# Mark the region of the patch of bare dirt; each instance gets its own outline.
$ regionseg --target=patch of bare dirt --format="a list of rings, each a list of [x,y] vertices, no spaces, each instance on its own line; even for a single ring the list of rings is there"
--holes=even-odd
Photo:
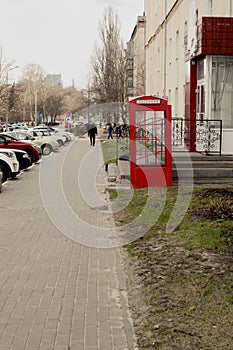
[[[217,254],[201,250],[194,250],[190,251],[178,246],[174,236],[168,235],[166,236],[157,236],[149,239],[143,238],[133,248],[130,255],[125,250],[124,259],[124,264],[127,272],[129,297],[129,301],[139,350],[233,350],[233,256]]]

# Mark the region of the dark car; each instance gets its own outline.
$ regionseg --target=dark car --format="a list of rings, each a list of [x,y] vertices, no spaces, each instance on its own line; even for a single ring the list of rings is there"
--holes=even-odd
[[[41,155],[35,147],[29,143],[24,142],[20,141],[17,141],[5,135],[1,134],[0,137],[0,148],[16,149],[26,151],[31,161],[31,164],[40,160],[41,156]]]
[[[19,161],[19,170],[24,170],[31,166],[31,161],[30,157],[29,157],[27,152],[22,150],[17,149],[13,149],[11,150],[15,153],[18,163]]]

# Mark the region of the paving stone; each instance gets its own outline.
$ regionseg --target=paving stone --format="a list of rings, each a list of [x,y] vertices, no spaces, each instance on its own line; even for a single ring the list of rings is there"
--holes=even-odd
[[[124,298],[126,294],[124,273],[121,258],[120,249],[93,248],[79,243],[68,238],[60,232],[50,219],[42,203],[40,188],[40,166],[34,166],[18,178],[17,182],[7,182],[1,194],[1,198],[4,202],[4,210],[0,210],[0,218],[1,224],[5,229],[1,232],[0,241],[1,254],[0,259],[0,350],[113,350],[134,349],[134,335],[130,325],[127,303]],[[102,228],[104,214],[88,206],[83,199],[77,185],[77,174],[73,173],[74,164],[78,167],[89,150],[88,141],[83,139],[75,142],[70,149],[65,159],[66,168],[69,169],[64,180],[64,191],[70,204],[75,205],[74,209],[82,219],[88,223],[81,234],[89,236],[90,224]],[[64,149],[48,158],[43,158],[42,162],[50,161],[59,162],[64,156]],[[98,191],[103,191],[103,181],[106,175],[102,168],[103,173],[96,178],[102,183],[97,183]],[[100,149],[96,147],[92,151],[96,157],[100,157]],[[121,291],[125,292],[124,296]]]

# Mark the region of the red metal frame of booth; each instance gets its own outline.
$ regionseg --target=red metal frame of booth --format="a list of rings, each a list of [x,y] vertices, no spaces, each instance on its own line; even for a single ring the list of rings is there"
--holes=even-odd
[[[134,188],[159,187],[167,187],[172,185],[172,168],[171,133],[171,106],[167,104],[167,100],[163,98],[154,96],[141,96],[129,101],[130,123],[130,172],[131,186]]]

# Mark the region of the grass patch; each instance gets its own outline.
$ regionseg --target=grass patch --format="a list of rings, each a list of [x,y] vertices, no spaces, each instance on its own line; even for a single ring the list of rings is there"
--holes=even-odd
[[[233,299],[232,266],[233,238],[232,240],[233,223],[229,216],[232,210],[228,210],[232,202],[233,188],[223,189],[212,189],[194,188],[189,208],[178,227],[171,233],[166,233],[166,227],[177,200],[177,187],[167,188],[165,205],[160,216],[152,228],[142,237],[124,247],[128,253],[126,259],[126,271],[128,279],[129,301],[139,349],[185,349],[206,350],[218,348],[233,349],[232,324]],[[135,190],[132,200],[126,208],[116,215],[116,223],[128,222],[136,217],[146,202],[149,191],[143,190]],[[155,195],[160,196],[160,191],[155,189]],[[224,215],[218,215],[224,209]]]
[[[115,138],[114,139],[110,139],[102,140],[101,141],[102,150],[105,164],[114,163],[116,163],[117,159],[119,159],[121,155],[124,155],[124,153],[128,154],[128,142],[130,142],[126,139],[120,139],[118,142],[115,136]]]
[[[102,140],[101,143],[104,160],[104,162],[105,164],[116,163],[116,140],[114,139],[112,140]]]
[[[193,190],[192,197],[188,210],[182,221],[172,234],[189,249],[200,248],[208,249],[220,252],[233,251],[233,221],[230,219],[232,214],[231,206],[233,202],[233,187],[225,190],[219,189],[203,189],[197,188]],[[116,220],[120,225],[128,223],[137,217],[141,212],[147,200],[148,193],[147,189],[136,189],[132,199],[128,206],[122,211],[116,214]],[[178,189],[174,186],[167,189],[166,196],[166,201],[163,210],[161,214],[156,222],[147,234],[147,237],[160,234],[166,234],[166,226],[177,198],[177,193]],[[160,189],[155,189],[155,196],[159,196]],[[151,208],[150,215],[153,215],[153,208]],[[216,205],[212,203],[217,203]]]

